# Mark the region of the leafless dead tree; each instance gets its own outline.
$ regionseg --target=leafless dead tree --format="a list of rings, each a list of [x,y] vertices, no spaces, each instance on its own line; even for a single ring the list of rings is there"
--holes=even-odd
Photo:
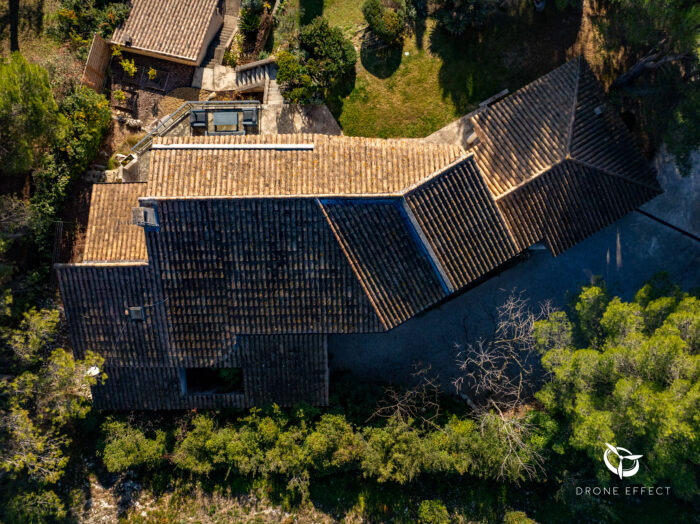
[[[419,421],[424,424],[432,424],[439,414],[440,410],[439,400],[440,388],[438,377],[430,375],[431,367],[417,367],[413,375],[418,383],[414,387],[406,389],[395,387],[385,387],[383,397],[378,403],[377,408],[368,420],[375,417],[386,418],[394,418],[404,423],[410,419]]]
[[[487,412],[494,408],[500,411],[509,411],[518,407],[533,393],[535,357],[534,330],[535,322],[548,316],[554,311],[549,301],[541,304],[536,311],[532,311],[522,293],[513,291],[497,310],[493,336],[489,339],[480,339],[473,343],[468,343],[463,349],[459,345],[456,360],[459,375],[452,381],[458,393],[476,412]]]
[[[508,478],[513,479],[521,478],[526,479],[534,479],[544,472],[544,458],[535,447],[529,445],[529,441],[535,430],[534,425],[528,422],[527,418],[516,412],[507,413],[497,410],[482,414],[480,418],[480,427],[482,434],[493,430],[498,434],[499,450],[502,455],[500,462],[497,478],[502,479]]]

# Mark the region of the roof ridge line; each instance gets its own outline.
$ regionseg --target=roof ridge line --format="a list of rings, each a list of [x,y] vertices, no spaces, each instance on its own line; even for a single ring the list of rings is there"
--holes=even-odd
[[[568,159],[562,158],[561,160],[549,166],[542,169],[533,175],[529,178],[521,182],[510,188],[506,191],[497,196],[494,196],[494,202],[498,202],[502,198],[517,190],[535,180],[544,174],[562,163]]]
[[[341,239],[342,236],[333,223],[320,199],[316,198],[314,199],[341,250],[345,256],[358,282],[372,306],[380,322],[387,331],[396,326],[390,324],[381,312],[371,293],[365,284],[359,273],[358,265],[345,247],[344,243]]]
[[[605,168],[599,167],[589,163],[576,158],[571,157],[568,160],[578,164],[585,167],[598,171],[606,175],[626,181],[651,190],[659,194],[663,193],[663,189],[659,187],[654,187],[650,185],[640,181],[623,176],[619,174],[613,172]]]
[[[401,190],[398,194],[401,198],[416,190],[426,183],[435,178],[449,169],[458,165],[471,157],[475,157],[475,152],[466,150],[462,156],[450,163],[431,173],[426,177],[411,185]]]
[[[572,140],[573,132],[573,128],[575,120],[577,103],[578,103],[578,96],[580,87],[581,71],[581,62],[582,58],[580,54],[578,57],[576,76],[575,82],[576,82],[574,95],[573,100],[573,106],[571,110],[571,116],[569,124],[569,128],[566,146],[564,153],[564,158],[561,160],[565,160],[570,154],[570,148]]]

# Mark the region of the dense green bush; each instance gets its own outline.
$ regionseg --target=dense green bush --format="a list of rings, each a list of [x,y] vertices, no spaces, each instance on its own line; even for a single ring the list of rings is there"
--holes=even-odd
[[[425,500],[420,503],[418,510],[418,522],[421,524],[449,524],[450,520],[449,514],[444,504],[438,500]]]
[[[599,483],[607,484],[613,479],[600,459],[606,449],[605,443],[621,446],[643,455],[644,466],[634,478],[635,482],[649,486],[669,483],[678,496],[690,499],[700,494],[697,474],[700,457],[700,420],[697,416],[700,397],[700,300],[682,293],[663,278],[657,278],[639,291],[631,303],[611,297],[598,284],[584,288],[576,305],[573,323],[561,312],[538,324],[538,342],[543,350],[542,362],[552,378],[536,396],[559,423],[561,441],[554,449],[573,460],[581,454],[591,459],[580,461],[594,466]]]
[[[51,235],[53,231],[53,225],[66,199],[71,182],[85,171],[98,150],[103,136],[110,122],[111,116],[108,103],[105,97],[84,86],[77,86],[73,92],[62,100],[59,110],[63,124],[62,138],[54,145],[51,155],[45,155],[42,167],[35,172],[33,176],[36,187],[35,195],[30,199],[33,212],[32,229],[35,244],[41,254],[48,254],[51,249]]]
[[[441,27],[454,36],[461,36],[469,28],[483,26],[486,22],[494,4],[491,0],[439,0],[436,4],[436,8],[433,14]]]
[[[50,87],[48,74],[42,67],[29,63],[20,53],[14,52],[8,62],[0,62],[0,144],[0,172],[6,175],[22,174],[32,168],[42,156],[60,137],[64,126],[63,117],[59,112]]]
[[[403,35],[406,25],[406,5],[404,0],[365,0],[362,9],[364,17],[372,32],[376,34],[379,38],[388,43],[393,43],[400,39]]]
[[[308,25],[302,28],[299,37],[299,50],[294,52],[283,51],[278,54],[277,61],[279,69],[277,79],[282,88],[284,97],[291,102],[300,103],[322,98],[328,90],[338,83],[343,81],[354,68],[357,58],[356,52],[350,41],[344,38],[341,30],[336,27],[330,27],[326,19],[318,16]]]
[[[95,0],[61,0],[60,8],[55,13],[50,30],[56,38],[62,41],[70,40],[79,47],[87,48],[93,34],[97,33],[104,38],[109,39],[117,26],[126,20],[130,10],[129,2],[125,1]]]
[[[181,470],[197,475],[223,475],[236,474],[253,478],[281,480],[289,490],[303,495],[307,493],[310,478],[341,472],[353,472],[381,483],[387,482],[407,484],[423,473],[468,474],[494,479],[501,478],[517,483],[524,478],[524,472],[515,467],[517,461],[527,464],[532,454],[540,452],[549,439],[547,429],[534,431],[524,446],[536,449],[520,449],[512,460],[503,464],[498,452],[503,444],[502,439],[490,430],[482,431],[480,426],[489,426],[488,421],[479,422],[455,417],[441,427],[420,426],[393,418],[378,426],[358,428],[340,414],[324,414],[315,420],[302,410],[290,415],[277,407],[264,411],[253,408],[249,415],[233,424],[220,425],[209,415],[197,414],[182,431],[177,431],[174,436],[175,446],[167,451],[162,447],[165,437],[147,437],[143,429],[123,422],[109,422],[103,425],[106,444],[102,455],[105,465],[112,471],[123,471],[136,467],[157,468],[171,463]]]

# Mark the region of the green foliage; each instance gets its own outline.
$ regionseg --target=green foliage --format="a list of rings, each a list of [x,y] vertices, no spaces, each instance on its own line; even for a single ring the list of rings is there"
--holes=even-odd
[[[119,89],[116,89],[112,94],[117,101],[124,102],[126,99],[126,94],[123,90]]]
[[[503,520],[503,524],[537,524],[536,521],[528,517],[526,513],[522,511],[508,511],[504,516]]]
[[[700,424],[696,413],[700,400],[700,356],[697,351],[700,338],[700,301],[695,297],[684,295],[660,276],[637,292],[634,302],[624,302],[617,298],[609,300],[602,286],[584,287],[576,306],[578,330],[585,335],[579,343],[551,341],[544,344],[543,365],[552,378],[537,395],[548,411],[563,424],[564,443],[557,450],[575,457],[571,450],[586,453],[601,483],[607,483],[612,478],[600,459],[607,443],[625,447],[643,455],[644,466],[633,480],[644,485],[670,483],[677,494],[685,499],[698,495],[697,465],[700,461],[700,445],[697,440]],[[540,334],[556,332],[546,320],[539,323]]]
[[[239,27],[244,34],[249,35],[253,34],[257,31],[260,26],[261,21],[261,17],[259,13],[254,12],[253,10],[245,8],[241,8],[239,12],[239,19],[238,23]]]
[[[421,524],[449,524],[450,520],[450,517],[446,507],[440,500],[425,500],[420,503],[418,511],[418,522]]]
[[[55,483],[62,477],[68,459],[64,452],[71,440],[67,432],[74,421],[84,418],[91,409],[90,387],[105,378],[103,374],[92,371],[102,365],[104,359],[88,351],[83,360],[75,360],[69,352],[56,347],[58,311],[45,309],[40,311],[32,310],[27,312],[16,330],[7,330],[6,336],[23,370],[13,379],[3,383],[2,388],[7,408],[0,419],[2,423],[0,431],[0,469],[19,477],[26,478],[39,483]]]
[[[674,157],[682,175],[689,175],[692,168],[691,155],[700,147],[700,80],[697,78],[682,86],[678,97],[679,101],[674,109],[667,129],[664,136],[664,141],[670,154]]]
[[[370,28],[379,38],[388,43],[393,43],[401,39],[405,30],[406,22],[406,5],[404,0],[365,0],[362,9],[363,15]]]
[[[135,64],[134,59],[130,59],[122,58],[119,63],[125,73],[130,77],[134,77],[139,70]]]
[[[63,122],[50,88],[48,74],[42,67],[30,63],[18,52],[12,54],[9,61],[0,62],[0,142],[0,171],[8,176],[25,172],[34,166],[36,162],[60,136]]]
[[[63,504],[58,496],[54,491],[48,490],[38,490],[18,494],[9,501],[6,512],[10,522],[17,524],[35,524],[56,521],[60,521],[66,517],[67,513]]]
[[[113,472],[121,472],[131,469],[143,467],[150,468],[156,467],[163,460],[166,450],[166,436],[164,431],[160,430],[155,431],[153,438],[147,437],[145,433],[136,427],[128,425],[123,422],[108,419],[103,426],[103,430],[106,436],[105,443],[102,453],[102,459],[108,471]]]
[[[157,77],[157,70],[152,67],[149,67],[147,74],[148,78],[152,81],[156,79]]]
[[[357,58],[356,53],[350,41],[344,38],[341,30],[336,27],[330,27],[326,19],[318,16],[308,25],[302,27],[299,37],[300,49],[298,55],[283,51],[278,56],[278,63],[282,77],[277,79],[282,84],[283,96],[293,102],[306,102],[323,97],[328,90],[338,83],[343,81],[354,68]]]
[[[53,347],[53,343],[56,337],[59,320],[59,313],[57,309],[49,308],[38,311],[34,307],[24,313],[18,328],[4,330],[3,337],[22,365],[35,364],[42,356],[42,350]]]
[[[85,0],[61,0],[61,7],[56,11],[49,31],[61,41],[70,40],[80,46],[86,46],[91,42],[92,35],[96,32],[104,38],[109,39],[116,27],[126,20],[130,9],[129,2],[125,1]]]
[[[467,29],[480,27],[486,24],[489,14],[493,8],[493,3],[489,0],[439,0],[436,4],[436,8],[433,14],[439,25],[444,28],[447,32],[454,36],[460,36],[464,34]]]
[[[48,257],[51,247],[50,237],[53,232],[53,222],[57,218],[66,197],[71,182],[86,170],[90,162],[97,152],[103,136],[110,122],[111,116],[108,103],[105,97],[84,86],[77,86],[74,92],[64,98],[61,103],[60,110],[65,125],[61,142],[56,145],[51,156],[45,158],[42,168],[34,173],[34,179],[36,190],[31,202],[33,213],[32,226],[34,241],[40,253]]]

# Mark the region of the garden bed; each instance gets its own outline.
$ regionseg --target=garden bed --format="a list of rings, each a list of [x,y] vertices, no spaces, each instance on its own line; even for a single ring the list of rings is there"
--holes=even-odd
[[[112,92],[112,106],[129,111],[136,118],[147,124],[156,118],[160,111],[159,105],[166,93],[175,89],[190,86],[194,72],[194,67],[140,55],[125,53],[120,57],[113,57],[111,64],[110,88]],[[114,90],[121,90],[126,93],[131,92],[137,93],[136,100],[130,105],[125,107],[125,101],[115,100]],[[120,63],[121,60],[132,60],[136,69],[131,76]]]

